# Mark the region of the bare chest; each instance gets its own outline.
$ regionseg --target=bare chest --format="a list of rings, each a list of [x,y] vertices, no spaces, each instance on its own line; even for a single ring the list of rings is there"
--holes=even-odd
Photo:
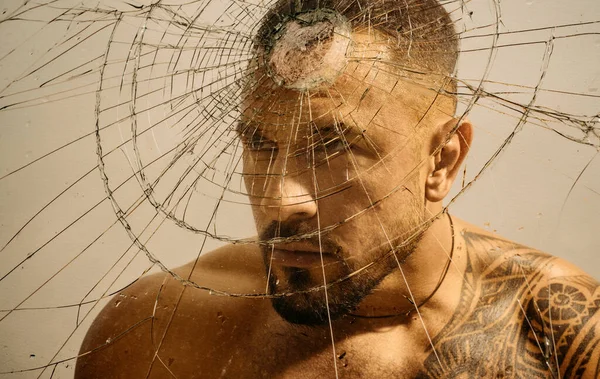
[[[425,311],[423,321],[417,317],[406,323],[389,322],[375,325],[365,320],[351,320],[344,324],[334,323],[330,326],[314,327],[294,326],[284,321],[266,317],[256,324],[226,328],[209,345],[201,337],[201,330],[194,332],[188,323],[163,355],[183,364],[171,369],[185,374],[178,377],[260,378],[289,379],[334,378],[446,378],[477,377],[509,378],[528,377],[550,377],[553,370],[546,362],[552,361],[551,348],[539,328],[532,328],[538,321],[528,309],[527,303],[516,302],[509,291],[492,291],[503,295],[492,302],[486,302],[486,296],[474,298],[462,304],[460,312],[438,322],[428,317]]]
[[[327,330],[317,333],[298,329],[288,330],[284,333],[275,332],[266,340],[257,340],[245,353],[247,360],[237,360],[223,377],[295,379],[340,378],[350,379],[361,378],[449,378],[474,377],[513,378],[522,377],[525,372],[541,377],[551,377],[543,364],[543,360],[536,356],[534,362],[526,362],[536,349],[518,327],[509,322],[502,327],[474,334],[454,334],[447,330],[428,339],[422,328],[409,329],[401,328],[384,329],[343,338],[336,338],[333,342]]]
[[[406,330],[395,328],[384,329],[347,336],[341,331],[334,331],[334,340],[329,330],[311,330],[293,327],[287,328],[286,333],[273,333],[268,340],[263,340],[255,345],[254,356],[249,362],[251,367],[239,368],[247,372],[254,372],[256,377],[284,379],[343,378],[351,379],[368,377],[385,379],[398,377],[399,373],[406,377],[416,377],[421,370],[428,353],[411,332]]]

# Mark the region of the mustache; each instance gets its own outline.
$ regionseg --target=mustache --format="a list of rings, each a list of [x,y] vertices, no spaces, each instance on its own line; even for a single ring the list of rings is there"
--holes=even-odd
[[[334,241],[325,235],[320,234],[320,231],[313,228],[307,224],[302,222],[286,223],[273,221],[259,233],[260,243],[265,247],[275,243],[298,242],[302,242],[310,244],[316,248],[320,246],[322,251],[338,255],[342,251],[342,247]]]

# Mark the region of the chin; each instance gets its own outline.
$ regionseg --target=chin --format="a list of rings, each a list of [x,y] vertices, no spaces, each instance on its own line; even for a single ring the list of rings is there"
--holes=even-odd
[[[330,320],[335,320],[353,311],[394,269],[386,264],[386,269],[368,272],[367,270],[359,275],[347,277],[352,272],[349,268],[339,277],[348,279],[334,283],[327,287],[327,294],[322,281],[318,282],[308,270],[290,267],[283,270],[283,278],[279,278],[273,273],[269,279],[269,293],[280,295],[272,299],[273,309],[285,320],[294,324],[313,326],[327,325]]]
[[[276,265],[269,259],[271,252],[265,245],[262,250],[266,272],[270,272],[268,280],[268,293],[275,296],[272,300],[273,309],[285,320],[291,323],[310,326],[327,325],[330,320],[335,320],[355,310],[358,306],[384,279],[398,268],[398,261],[396,257],[401,260],[412,253],[418,244],[418,238],[391,255],[388,250],[381,249],[367,253],[344,254],[342,249],[338,249],[341,264],[329,265],[325,269],[325,284],[323,276],[323,268],[306,268]],[[265,241],[276,236],[276,224],[272,224],[261,236],[261,240]],[[302,234],[296,229],[282,227],[280,235],[284,237]],[[345,259],[341,257],[354,257],[354,260]],[[351,275],[359,271],[356,275]]]

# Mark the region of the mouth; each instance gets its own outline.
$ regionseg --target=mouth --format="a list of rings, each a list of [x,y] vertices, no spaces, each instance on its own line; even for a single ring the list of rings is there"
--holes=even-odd
[[[326,252],[321,252],[317,249],[306,246],[281,246],[275,245],[271,255],[269,254],[272,263],[280,266],[289,267],[294,267],[308,269],[330,265],[339,262],[339,260],[334,253]]]

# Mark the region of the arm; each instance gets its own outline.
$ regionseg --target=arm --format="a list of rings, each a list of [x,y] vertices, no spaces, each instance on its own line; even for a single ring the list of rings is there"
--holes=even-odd
[[[257,300],[224,296],[211,296],[208,291],[185,286],[170,275],[161,273],[143,278],[110,300],[93,323],[84,340],[77,363],[75,375],[76,379],[113,378],[167,378],[175,376],[188,378],[219,377],[232,351],[249,342],[256,318],[261,316],[263,302]],[[192,280],[200,285],[233,293],[251,293],[265,284],[259,271],[262,267],[247,259],[253,256],[242,249],[227,247],[206,255],[195,266],[191,264],[177,271],[182,277],[186,277],[191,268],[196,267]]]
[[[520,329],[523,338],[516,349],[511,348],[514,338],[498,342],[506,352],[515,354],[518,372],[534,377],[551,370],[553,377],[568,378],[597,378],[600,349],[600,291],[598,282],[576,267],[562,260],[471,227],[464,235],[467,248],[471,253],[476,280],[465,288],[468,295],[472,289],[485,294],[486,301],[475,306],[477,311],[486,309],[503,310],[504,317],[513,312],[516,317],[506,317],[496,324],[507,328],[511,325]],[[454,334],[459,336],[466,330],[458,325]],[[499,308],[484,306],[494,302]]]
[[[538,287],[535,297],[536,312],[540,315],[541,322],[547,329],[544,334],[552,341],[549,360],[560,369],[561,377],[566,378],[599,378],[600,344],[600,287],[598,282],[570,264],[560,260],[555,260],[552,265],[550,277],[545,285]]]
[[[153,365],[154,346],[152,329],[157,320],[154,316],[154,305],[160,297],[161,283],[166,275],[155,275],[141,280],[114,297],[109,302],[94,321],[87,334],[80,350],[80,356],[76,363],[75,378],[86,378],[90,379],[99,378],[127,378],[144,377]]]

